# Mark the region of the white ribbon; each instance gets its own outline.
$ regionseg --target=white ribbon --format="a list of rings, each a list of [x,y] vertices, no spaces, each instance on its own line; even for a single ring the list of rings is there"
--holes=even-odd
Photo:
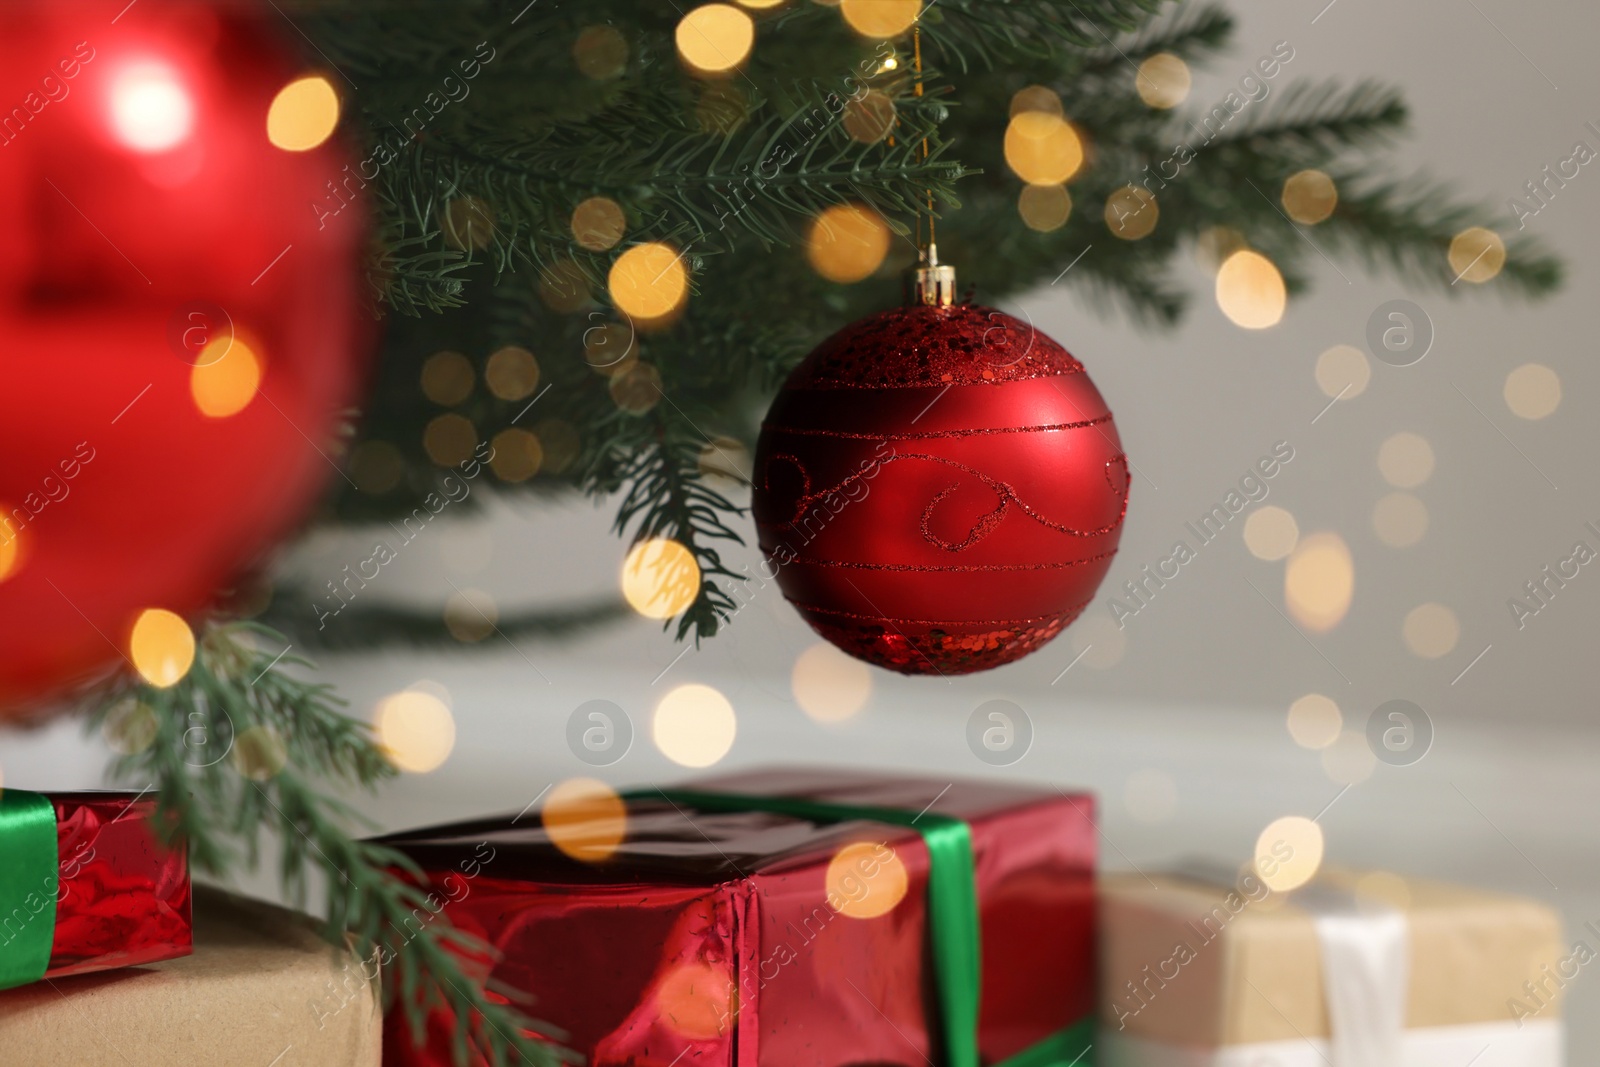
[[[1312,915],[1319,943],[1331,1037],[1329,1041],[1332,1067],[1403,1067],[1402,1046],[1409,996],[1410,964],[1410,930],[1406,915],[1393,906],[1357,901],[1352,893],[1319,883],[1302,888],[1291,900]]]

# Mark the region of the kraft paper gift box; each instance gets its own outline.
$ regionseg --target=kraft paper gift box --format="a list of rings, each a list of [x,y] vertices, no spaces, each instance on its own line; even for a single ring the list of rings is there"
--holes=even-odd
[[[1563,948],[1559,915],[1534,900],[1389,875],[1326,872],[1308,887],[1275,894],[1253,874],[1242,875],[1232,886],[1214,876],[1112,874],[1101,877],[1100,1067],[1467,1067],[1560,1067],[1563,1061],[1560,989],[1573,978],[1572,948]]]
[[[584,826],[546,810],[401,833],[382,839],[420,865],[450,920],[496,950],[492,974],[499,987],[527,997],[530,1015],[563,1031],[563,1042],[593,1067],[1059,1067],[1092,1063],[1095,841],[1092,797],[984,782],[901,778],[878,774],[772,770],[663,790],[639,790],[594,806],[595,848],[578,847]],[[447,1067],[454,1019],[436,1015],[423,1047],[415,1047],[391,1008],[385,1055],[392,1067]]]
[[[204,887],[193,890],[194,952],[184,958],[100,973],[50,979],[0,993],[0,1062],[7,1067],[54,1067],[103,1064],[118,1067],[376,1067],[381,1063],[381,1016],[376,964],[334,949],[319,936],[315,922],[306,916]]]

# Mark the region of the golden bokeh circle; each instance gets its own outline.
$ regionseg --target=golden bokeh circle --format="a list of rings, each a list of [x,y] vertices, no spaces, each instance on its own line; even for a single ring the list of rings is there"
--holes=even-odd
[[[490,393],[501,400],[514,401],[525,399],[537,390],[541,376],[539,365],[534,355],[524,347],[509,345],[500,348],[490,355],[485,367],[484,378]]]
[[[1324,772],[1329,779],[1337,784],[1349,786],[1359,784],[1370,778],[1376,768],[1377,761],[1363,732],[1348,730],[1343,732],[1329,745],[1321,750],[1320,759]]]
[[[321,75],[311,75],[293,80],[279,91],[269,107],[267,118],[268,139],[273,145],[285,151],[300,152],[316,148],[322,144],[333,134],[340,118],[340,102],[331,82]]]
[[[692,683],[678,686],[664,696],[657,706],[652,721],[652,738],[658,749],[671,761],[685,767],[702,768],[719,762],[731,748],[737,734],[737,722],[733,707],[722,693],[707,685]]]
[[[1390,436],[1380,445],[1377,462],[1381,474],[1388,483],[1396,488],[1408,489],[1418,487],[1430,478],[1435,468],[1435,457],[1431,446],[1425,437],[1413,432],[1405,431]]]
[[[23,558],[21,533],[15,525],[10,516],[11,508],[0,502],[0,582],[4,582],[15,574],[20,568]]]
[[[621,589],[626,600],[633,609],[647,618],[666,619],[676,616],[690,606],[698,596],[701,588],[701,572],[693,553],[679,542],[666,538],[652,538],[635,543],[627,553],[620,572]]]
[[[631,362],[611,377],[608,390],[613,401],[620,410],[630,415],[641,416],[653,410],[665,393],[659,371],[654,365],[641,362]]]
[[[921,10],[923,0],[842,0],[838,5],[845,20],[857,33],[874,38],[892,38],[905,32],[913,26]]]
[[[872,681],[869,669],[863,662],[845,654],[830,644],[818,643],[805,650],[797,659],[791,673],[791,688],[796,701],[804,712],[814,721],[827,723],[843,721],[853,716],[866,705],[872,690]]]
[[[1224,261],[1217,274],[1215,292],[1219,308],[1234,324],[1247,329],[1264,329],[1275,325],[1282,319],[1287,303],[1287,290],[1282,275],[1274,264],[1262,254],[1248,249],[1234,252]]]
[[[1072,207],[1072,199],[1064,185],[1030,185],[1025,185],[1019,196],[1018,213],[1027,227],[1037,232],[1051,232],[1063,226],[1069,219]]]
[[[1261,560],[1274,561],[1285,558],[1292,553],[1299,540],[1298,524],[1292,513],[1275,505],[1265,505],[1254,510],[1246,519],[1243,530],[1245,545],[1252,555]]]
[[[442,406],[454,406],[469,398],[475,384],[475,370],[470,360],[463,354],[453,351],[442,351],[433,354],[424,361],[421,371],[420,380],[423,393],[431,401]]]
[[[1288,711],[1287,728],[1295,743],[1303,748],[1314,750],[1323,749],[1333,744],[1339,737],[1343,728],[1343,716],[1336,702],[1324,695],[1317,693],[1309,693],[1293,702]]]
[[[1029,184],[1054,185],[1063,183],[1074,177],[1082,167],[1085,156],[1083,143],[1074,127],[1061,116],[1045,111],[1020,111],[1009,120],[1004,137],[1004,154],[1008,167],[1020,178]]]
[[[1188,65],[1177,55],[1167,52],[1150,55],[1138,65],[1135,81],[1136,91],[1143,102],[1149,107],[1163,110],[1175,108],[1182,104],[1189,94],[1193,78]]]
[[[128,656],[138,674],[149,684],[158,688],[168,688],[180,682],[191,669],[195,657],[196,643],[193,631],[182,617],[166,609],[152,608],[140,612],[132,628],[128,643]]]
[[[826,279],[843,284],[860,281],[875,272],[883,262],[889,250],[891,236],[889,228],[878,213],[865,205],[851,203],[831,206],[819,214],[810,227],[807,243],[807,254],[812,267]]]
[[[574,261],[566,259],[555,259],[540,270],[536,286],[539,297],[546,306],[559,313],[574,313],[590,306],[592,299],[588,278],[580,267]]]
[[[457,413],[446,413],[431,420],[425,427],[423,440],[424,448],[432,462],[443,467],[453,467],[465,462],[471,458],[478,443],[476,427],[470,420]]]
[[[627,805],[611,786],[593,778],[574,778],[562,782],[552,788],[541,809],[541,821],[545,832],[554,846],[568,856],[581,862],[595,863],[609,859],[625,839],[627,827]]]
[[[584,332],[583,339],[585,361],[590,368],[608,377],[626,370],[638,360],[638,346],[635,331],[626,324],[618,322],[609,322],[591,327]]]
[[[438,693],[417,687],[395,693],[381,700],[374,711],[374,726],[378,742],[386,758],[400,770],[415,773],[426,773],[443,764],[453,749],[456,737],[455,723],[449,707]]]
[[[495,632],[499,616],[497,604],[489,593],[478,589],[469,588],[455,590],[447,599],[443,611],[443,620],[447,630],[455,640],[464,643],[475,643],[485,639]]]
[[[198,410],[208,418],[226,418],[243,411],[257,395],[263,375],[263,361],[243,339],[235,338],[217,339],[203,349],[197,362],[191,367],[190,378],[191,397]],[[210,355],[217,347],[222,350],[220,355]]]
[[[899,857],[887,844],[880,842],[856,842],[841,847],[830,860],[825,876],[826,897],[830,908],[843,917],[864,920],[877,918],[892,912],[905,897],[909,882],[907,871]]]
[[[1427,659],[1435,659],[1445,656],[1455,649],[1460,637],[1460,625],[1455,613],[1443,605],[1431,602],[1418,606],[1407,613],[1402,626],[1402,635],[1407,648],[1416,656]]]
[[[1280,196],[1285,212],[1296,222],[1307,225],[1319,223],[1331,216],[1338,203],[1338,193],[1332,178],[1324,172],[1316,169],[1306,169],[1291,175],[1285,182]]]
[[[679,56],[694,72],[709,75],[721,75],[733,70],[746,60],[754,44],[755,26],[750,16],[738,7],[723,3],[709,3],[688,11],[678,23],[675,33],[675,41]]]
[[[1320,354],[1315,365],[1315,378],[1321,392],[1330,398],[1351,399],[1360,395],[1366,390],[1371,378],[1371,365],[1365,352],[1353,346],[1342,344],[1330,347]]]
[[[572,53],[576,66],[584,76],[593,80],[606,80],[620,75],[626,68],[629,55],[629,48],[626,38],[616,29],[607,25],[597,25],[583,29],[573,43]]]
[[[1248,248],[1248,241],[1238,229],[1226,226],[1211,226],[1201,231],[1196,240],[1195,251],[1196,260],[1203,269],[1215,277],[1224,262],[1235,252]]]
[[[622,207],[609,197],[595,196],[584,200],[575,207],[571,219],[571,229],[575,239],[579,245],[591,251],[607,251],[620,242],[626,231],[626,219]]]
[[[874,144],[884,139],[893,129],[896,119],[896,107],[892,97],[877,89],[870,89],[859,97],[851,100],[845,105],[842,121],[845,130],[854,140],[867,144]]]
[[[1562,397],[1561,379],[1554,370],[1542,364],[1530,362],[1517,367],[1508,374],[1503,387],[1503,397],[1512,413],[1523,419],[1538,420],[1547,417],[1559,407]]]
[[[231,765],[242,777],[255,782],[268,781],[282,771],[288,762],[288,748],[282,737],[270,725],[256,724],[245,729],[236,736],[233,745],[228,754]]]
[[[458,250],[467,251],[487,248],[492,238],[495,226],[493,211],[488,203],[474,196],[463,195],[452,198],[446,206],[443,217],[443,232],[447,243]]]
[[[1285,571],[1285,604],[1292,619],[1305,629],[1320,633],[1330,631],[1340,623],[1348,612],[1353,597],[1354,579],[1353,559],[1345,542],[1337,533],[1323,532],[1308,535],[1302,538],[1289,558]]]
[[[1113,235],[1125,240],[1140,240],[1154,231],[1159,220],[1159,206],[1153,192],[1141,186],[1127,185],[1112,192],[1107,198],[1104,210],[1105,223]]]
[[[1380,499],[1374,508],[1372,519],[1374,530],[1380,541],[1388,546],[1398,548],[1409,547],[1419,542],[1426,533],[1429,522],[1429,513],[1424,503],[1413,494],[1402,492],[1391,492]]]
[[[676,1035],[689,1041],[705,1042],[714,1040],[730,1032],[738,1007],[737,988],[726,967],[697,960],[675,964],[662,978],[656,992],[657,1019]]]
[[[1321,866],[1325,845],[1322,829],[1315,821],[1301,816],[1289,816],[1276,820],[1267,826],[1258,837],[1255,852],[1255,869],[1262,882],[1275,892],[1285,892],[1300,887],[1313,879]]]
[[[1060,117],[1064,117],[1064,108],[1060,95],[1054,90],[1042,85],[1031,85],[1019,90],[1012,96],[1009,107],[1008,116],[1013,117],[1024,112],[1040,112]]]
[[[517,427],[511,427],[499,432],[492,440],[493,455],[490,464],[498,478],[504,482],[514,484],[528,480],[538,474],[543,458],[543,450],[539,439],[533,432]]]
[[[1458,279],[1471,283],[1480,284],[1489,281],[1500,273],[1506,261],[1506,249],[1503,241],[1496,232],[1482,227],[1471,227],[1456,235],[1451,241],[1448,252],[1448,263]]]
[[[688,271],[680,254],[669,245],[657,241],[631,247],[617,258],[609,273],[608,288],[612,302],[617,309],[634,320],[646,322],[663,319],[679,310],[688,298]]]

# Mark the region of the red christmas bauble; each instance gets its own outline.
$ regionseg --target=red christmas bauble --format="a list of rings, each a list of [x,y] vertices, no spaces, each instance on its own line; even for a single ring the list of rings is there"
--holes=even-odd
[[[958,674],[987,669],[1021,658],[1051,640],[1089,604],[1116,551],[1127,501],[1128,467],[1111,414],[1081,364],[1056,342],[1014,317],[981,306],[915,306],[889,310],[852,324],[826,340],[789,376],[764,421],[757,449],[753,511],[762,548],[782,590],[814,630],[848,654],[902,673]]]
[[[332,470],[333,432],[353,396],[372,329],[361,302],[359,267],[366,240],[358,179],[334,141],[317,145],[318,109],[330,130],[329,93],[302,98],[299,124],[269,137],[269,112],[282,89],[309,73],[281,41],[282,21],[271,9],[165,0],[9,0],[0,34],[0,709],[15,709],[124,661],[132,625],[145,608],[193,613],[298,522]]]

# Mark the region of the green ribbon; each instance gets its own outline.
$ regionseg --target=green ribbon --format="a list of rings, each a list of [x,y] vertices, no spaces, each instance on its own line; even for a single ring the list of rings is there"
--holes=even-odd
[[[0,989],[28,984],[40,980],[49,968],[55,932],[58,879],[57,828],[54,804],[42,794],[5,788],[0,791]]]
[[[922,836],[930,856],[927,901],[936,981],[948,1067],[982,1067],[977,1044],[981,980],[981,941],[971,829],[965,821],[934,813],[822,802],[793,797],[728,794],[681,790],[648,790],[625,794],[632,799],[660,799],[709,812],[769,812],[825,823],[864,820],[914,829]],[[993,1067],[1091,1067],[1086,1055],[1092,1043],[1092,1023],[1085,1019]]]

